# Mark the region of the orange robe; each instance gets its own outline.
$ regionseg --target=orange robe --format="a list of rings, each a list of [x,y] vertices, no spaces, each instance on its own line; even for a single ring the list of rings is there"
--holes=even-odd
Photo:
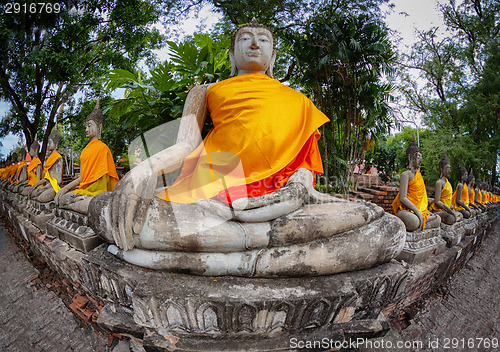
[[[464,186],[463,186],[461,195],[460,200],[467,206],[469,206],[469,194],[468,187],[466,183],[464,183]],[[458,205],[457,202],[456,197],[457,199],[457,191],[456,189],[452,197],[452,204],[455,210],[466,209]]]
[[[449,208],[451,205],[452,196],[453,190],[452,192],[452,187],[448,179],[446,179],[446,183],[441,192],[440,201],[444,204]],[[433,211],[445,211],[445,210],[438,207],[434,201],[431,205],[430,209]]]
[[[60,186],[58,184],[56,179],[51,175],[50,176],[49,170],[55,163],[58,159],[62,158],[62,157],[57,151],[53,151],[50,156],[49,156],[45,162],[43,170],[43,177],[49,181],[56,193],[60,190]]]
[[[32,186],[40,180],[36,174],[36,170],[39,164],[40,165],[41,165],[41,161],[38,157],[34,157],[31,161],[27,168],[29,182],[28,180],[28,185]]]
[[[19,183],[19,179],[20,173],[23,167],[26,165],[26,161],[21,161],[18,165],[16,172],[15,182],[18,183]]]
[[[80,157],[81,165],[81,178],[79,188],[72,193],[79,194],[93,196],[106,191],[112,191],[119,180],[111,152],[108,146],[99,139],[94,139],[88,143],[82,152]]]
[[[484,205],[483,202],[482,192],[478,187],[477,190],[477,196],[478,200],[477,203],[483,205]]]
[[[425,229],[425,225],[428,219],[428,215],[430,212],[428,209],[428,200],[424,181],[419,170],[417,170],[414,177],[408,184],[407,197],[416,207],[422,215],[424,222],[422,229]],[[400,201],[400,193],[399,191],[392,204],[394,214],[397,214],[399,210],[407,210],[412,212],[411,210],[406,208]]]
[[[475,200],[475,191],[473,187],[471,187],[469,194],[469,203],[475,205],[476,205]]]
[[[261,73],[250,73],[224,80],[213,85],[207,90],[207,103],[214,126],[199,147],[185,159],[179,176],[174,184],[158,195],[162,199],[180,203],[192,203],[199,199],[217,198],[228,203],[242,197],[248,196],[252,197],[269,193],[285,185],[290,175],[299,168],[303,167],[317,173],[323,173],[322,163],[317,143],[320,136],[318,128],[329,120],[306,96]]]

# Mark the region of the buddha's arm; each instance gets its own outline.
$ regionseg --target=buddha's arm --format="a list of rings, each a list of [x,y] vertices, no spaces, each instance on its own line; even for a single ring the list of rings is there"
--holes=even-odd
[[[24,183],[28,180],[27,165],[24,165],[21,169],[19,173],[19,178],[18,176],[19,183]]]
[[[40,178],[41,180],[42,174],[42,166],[43,165],[39,164],[36,169],[36,172],[35,173],[39,180]]]
[[[307,201],[314,203],[336,202],[338,200],[334,197],[322,194],[313,189],[314,174],[310,170],[303,168],[298,168],[290,177],[285,187],[268,194],[256,197],[238,199],[232,203],[233,209],[216,200],[208,199],[198,200],[196,203],[208,211],[216,214],[226,220],[232,219],[244,222],[259,222],[271,220],[292,212],[300,208]]]
[[[35,190],[37,187],[45,185],[47,183],[47,179],[43,178],[32,186],[31,187],[28,194],[28,197],[31,198],[31,195],[34,189]]]
[[[132,234],[140,232],[143,226],[148,206],[153,197],[158,174],[171,172],[180,168],[185,157],[189,155],[199,144],[201,128],[204,124],[207,112],[206,99],[206,92],[209,85],[203,85],[192,88],[187,96],[180,125],[176,144],[150,157],[126,174],[118,183],[113,192],[110,211],[113,235],[117,244],[124,250],[132,249],[134,245]]]
[[[78,177],[78,178],[72,181],[68,184],[61,188],[59,192],[58,191],[56,195],[54,198],[55,204],[58,205],[59,205],[60,198],[65,194],[78,187],[80,183],[81,179],[81,177]]]
[[[462,202],[461,197],[461,196],[463,192],[463,184],[461,183],[459,183],[457,187],[457,192],[456,201],[457,205],[458,205],[469,211],[469,210],[468,206],[464,203]]]

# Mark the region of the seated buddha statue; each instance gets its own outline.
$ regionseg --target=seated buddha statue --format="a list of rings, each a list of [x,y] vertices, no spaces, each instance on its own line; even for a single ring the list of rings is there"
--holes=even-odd
[[[8,161],[8,165],[6,169],[5,177],[4,188],[9,189],[9,188],[14,182],[14,178],[17,172],[18,162],[18,158],[17,153],[14,152],[9,156]]]
[[[463,214],[464,218],[469,219],[472,215],[469,206],[469,192],[468,187],[466,182],[468,177],[468,172],[463,165],[460,169],[460,180],[452,197],[452,203],[453,207]]]
[[[473,170],[471,167],[471,169],[468,176],[467,182],[469,190],[469,207],[471,211],[471,216],[475,216],[481,212],[483,210],[477,205],[476,204],[476,198],[474,186],[475,184],[475,178],[473,174]]]
[[[35,185],[42,177],[42,163],[38,156],[39,154],[39,144],[35,136],[35,138],[30,147],[29,152],[31,157],[31,161],[27,167],[27,174],[28,178],[27,183],[21,191],[23,195],[27,196],[31,187]]]
[[[60,189],[62,183],[63,171],[63,158],[57,150],[60,142],[60,135],[56,127],[49,137],[47,147],[47,152],[48,156],[45,161],[43,167],[43,178],[32,186],[28,194],[29,197],[43,203],[53,201],[56,194]]]
[[[113,158],[110,150],[108,146],[100,140],[104,119],[98,100],[94,110],[86,117],[86,135],[90,140],[80,155],[81,169],[80,177],[74,180],[62,188],[58,193],[55,198],[56,205],[62,208],[69,209],[83,214],[87,214],[89,203],[93,196],[103,192],[112,191],[119,179],[116,170]]]
[[[17,193],[19,192],[19,188],[23,186],[27,183],[28,177],[27,171],[26,154],[26,150],[22,147],[19,152],[19,160],[16,172],[15,179],[11,187],[11,191]]]
[[[274,79],[272,75],[276,55],[274,34],[268,27],[253,21],[238,28],[232,37],[229,53],[235,76],[211,85],[196,86],[188,92],[175,144],[142,161],[123,177],[112,192],[99,194],[92,199],[89,206],[89,220],[94,232],[111,244],[107,250],[129,263],[150,268],[201,275],[229,275],[259,277],[323,275],[366,268],[388,261],[397,256],[403,248],[406,236],[402,222],[374,204],[341,200],[314,190],[314,175],[323,172],[317,141],[320,136],[318,128],[329,120],[307,97]],[[172,185],[157,188],[161,175],[180,169],[180,174]],[[209,110],[214,126],[200,145],[200,132]]]
[[[440,176],[435,185],[435,198],[429,209],[438,215],[443,223],[451,225],[462,220],[463,216],[461,213],[454,210],[451,204],[453,190],[451,185],[447,178],[452,170],[446,156],[446,152],[444,152],[442,158],[439,163]]]
[[[422,162],[422,153],[416,142],[414,133],[412,139],[407,149],[406,154],[408,162],[408,169],[401,174],[400,179],[400,190],[397,195],[392,204],[394,213],[405,223],[406,229],[409,232],[440,227],[440,217],[428,210],[428,200],[424,181],[419,170]]]

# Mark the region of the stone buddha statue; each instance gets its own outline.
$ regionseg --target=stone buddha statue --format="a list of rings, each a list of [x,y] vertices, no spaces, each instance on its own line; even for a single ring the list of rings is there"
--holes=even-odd
[[[27,171],[26,156],[26,150],[22,147],[19,152],[19,160],[16,172],[15,179],[11,187],[11,191],[17,193],[19,192],[19,188],[23,186],[27,183],[28,177]]]
[[[17,153],[13,152],[10,156],[9,161],[8,171],[6,177],[5,188],[9,189],[9,185],[10,187],[14,182],[15,177],[17,172],[18,162],[18,157]]]
[[[100,140],[104,119],[104,117],[100,109],[99,101],[97,101],[95,108],[86,118],[86,134],[90,141],[86,146],[80,155],[81,169],[80,177],[74,180],[60,190],[55,198],[56,205],[62,208],[69,209],[83,214],[87,214],[89,203],[93,196],[103,192],[112,191],[119,180],[112,155],[108,146]]]
[[[59,146],[61,136],[60,135],[56,128],[50,135],[48,140],[47,151],[48,156],[45,161],[43,167],[43,178],[32,186],[28,194],[29,197],[43,203],[49,202],[53,200],[57,192],[59,191],[62,184],[63,170],[63,161],[62,157],[57,150]]]
[[[475,190],[475,204],[478,205],[484,212],[486,209],[486,208],[483,202],[482,195],[483,193],[481,188],[482,184],[482,182],[481,178],[478,178],[477,182],[477,186]]]
[[[446,224],[451,225],[463,219],[463,215],[459,212],[455,211],[451,203],[453,191],[450,183],[447,178],[452,170],[446,156],[446,152],[443,152],[443,156],[439,163],[440,176],[435,185],[435,197],[434,202],[430,205],[430,210],[439,216],[442,222]]]
[[[27,179],[26,166],[26,151],[23,147],[19,151],[18,159],[17,163],[13,169],[11,179],[11,185],[7,188],[12,192],[17,193],[19,185]]]
[[[406,154],[408,161],[408,169],[401,174],[400,179],[400,191],[397,195],[392,204],[394,213],[405,223],[406,229],[409,232],[440,227],[440,217],[428,210],[428,200],[424,181],[419,170],[422,162],[422,153],[416,142],[414,133],[412,139],[407,149]]]
[[[89,206],[89,220],[94,232],[110,243],[108,250],[127,262],[149,268],[202,275],[228,275],[261,277],[323,275],[366,268],[389,261],[401,252],[406,236],[402,222],[372,203],[344,201],[314,190],[314,174],[323,172],[317,141],[320,136],[317,128],[329,120],[304,95],[271,78],[276,54],[274,33],[267,27],[253,21],[240,27],[233,35],[229,52],[235,76],[212,85],[197,85],[188,92],[180,124],[176,144],[144,160],[123,177],[112,192],[102,193],[92,199]],[[180,169],[180,174],[171,186],[156,188],[159,176]],[[200,131],[209,110],[214,126],[200,145]]]
[[[30,147],[29,152],[32,159],[27,167],[27,171],[28,177],[27,183],[21,192],[25,196],[27,196],[30,190],[30,187],[35,185],[42,177],[42,163],[38,156],[39,154],[39,144],[37,140],[36,136]]]
[[[463,165],[460,169],[460,180],[454,193],[452,197],[452,203],[453,207],[463,214],[464,218],[469,219],[472,215],[469,206],[469,194],[468,187],[466,182],[468,177],[467,171]]]
[[[474,186],[475,184],[475,178],[473,174],[473,170],[471,167],[471,169],[468,176],[467,182],[469,190],[469,207],[472,216],[475,216],[483,210],[477,205],[476,204],[476,198]]]

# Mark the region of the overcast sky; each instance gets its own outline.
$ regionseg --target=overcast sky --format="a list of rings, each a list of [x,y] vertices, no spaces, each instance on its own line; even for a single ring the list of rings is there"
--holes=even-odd
[[[387,22],[390,28],[398,32],[401,39],[398,50],[405,51],[415,42],[416,38],[414,32],[416,27],[421,30],[429,28],[433,26],[442,26],[442,20],[439,13],[436,0],[397,0],[395,9],[393,13],[387,17]],[[4,155],[8,154],[17,143],[19,138],[9,135],[1,140],[0,152]],[[218,16],[210,13],[209,7],[208,7],[199,12],[205,19],[205,24],[210,26],[217,22]],[[188,34],[192,34],[196,29],[197,24],[199,20],[195,18],[186,19],[183,29]],[[4,116],[8,110],[9,104],[0,101],[0,117]],[[157,52],[159,59],[163,61],[167,58],[166,48]]]

